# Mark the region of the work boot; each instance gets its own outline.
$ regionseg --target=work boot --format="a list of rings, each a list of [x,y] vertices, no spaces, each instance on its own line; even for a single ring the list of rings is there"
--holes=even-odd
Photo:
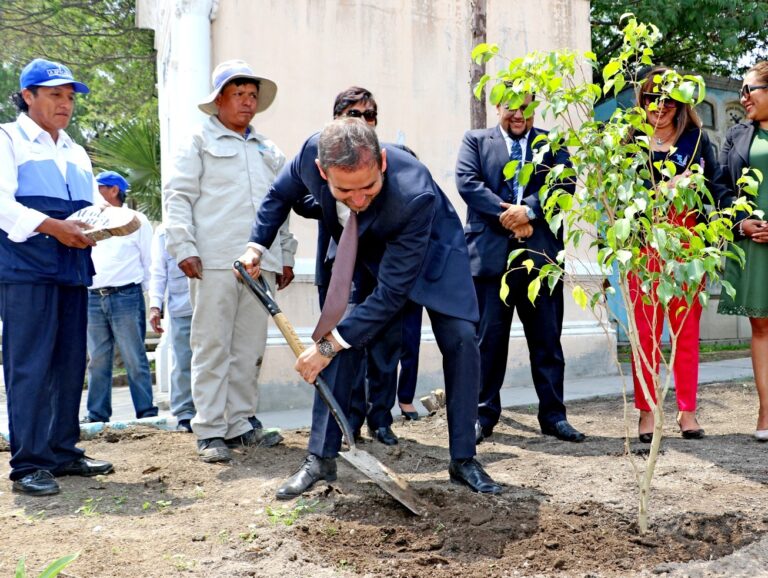
[[[278,500],[288,500],[297,497],[312,487],[315,483],[321,479],[329,482],[337,480],[337,468],[335,458],[322,458],[313,454],[308,454],[301,466],[295,473],[278,488],[276,495]]]
[[[260,428],[258,429],[252,429],[236,437],[224,440],[228,448],[235,448],[243,446],[247,446],[251,447],[255,446],[272,447],[280,443],[284,438],[278,431],[266,431]]]
[[[231,453],[226,444],[223,438],[218,437],[214,438],[201,439],[197,440],[197,452],[203,462],[209,463],[213,463],[230,461],[232,457]]]

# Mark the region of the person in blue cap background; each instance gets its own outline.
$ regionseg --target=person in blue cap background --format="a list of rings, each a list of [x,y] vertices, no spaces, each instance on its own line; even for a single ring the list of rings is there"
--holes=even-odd
[[[137,418],[158,416],[158,409],[154,404],[150,369],[145,349],[146,321],[146,309],[143,292],[148,289],[151,260],[152,228],[147,218],[142,213],[134,211],[142,224],[138,230],[128,235],[106,239],[93,248],[92,256],[96,273],[89,288],[87,346],[89,359],[87,371],[88,380],[87,415],[82,422],[109,422],[112,413],[111,396],[115,344],[119,348],[126,370],[132,400]],[[103,171],[96,178],[100,194],[112,206],[123,207],[130,184],[122,175],[113,171]]]
[[[88,86],[76,81],[66,65],[37,58],[25,66],[20,75],[20,90],[12,96],[20,114],[15,122],[0,125],[0,318],[3,322],[2,347],[11,447],[10,470],[13,491],[29,495],[51,495],[61,491],[56,477],[69,475],[90,476],[112,472],[113,466],[108,462],[90,459],[76,445],[80,434],[78,418],[86,361],[87,289],[94,273],[90,252],[95,243],[83,234],[84,224],[66,218],[92,203],[98,195],[88,154],[64,132],[73,114],[75,93],[88,94]]]

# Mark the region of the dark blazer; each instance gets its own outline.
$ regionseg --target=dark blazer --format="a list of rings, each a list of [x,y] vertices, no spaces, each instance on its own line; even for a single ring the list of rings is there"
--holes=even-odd
[[[502,212],[500,202],[515,203],[515,196],[511,181],[505,181],[502,168],[510,161],[505,141],[498,125],[491,128],[467,131],[464,136],[458,156],[456,171],[456,179],[458,191],[468,206],[467,221],[464,229],[470,256],[472,276],[495,276],[504,272],[510,248],[510,232],[501,226],[499,218]],[[553,260],[564,247],[562,229],[554,235],[545,219],[539,196],[540,189],[544,186],[548,168],[558,164],[570,165],[569,155],[564,148],[555,155],[547,151],[541,164],[537,165],[523,193],[522,203],[532,208],[537,217],[532,221],[533,233],[525,242],[525,246],[532,250],[530,256],[539,267],[548,261],[541,253]],[[533,139],[546,132],[533,127],[529,134],[525,159],[532,159],[532,150],[540,147],[541,143],[532,146]],[[570,184],[563,188],[573,193],[574,186]]]
[[[469,267],[469,259],[460,220],[449,200],[434,181],[426,167],[408,153],[390,145],[387,149],[387,168],[382,189],[368,209],[358,217],[359,239],[356,272],[371,279],[367,297],[337,326],[341,336],[353,347],[364,347],[404,305],[407,299],[443,314],[473,322],[478,321],[478,307]],[[343,230],[338,222],[335,200],[315,164],[318,134],[304,143],[300,152],[278,175],[257,213],[250,241],[269,247],[292,207],[300,214],[309,215],[319,206],[323,225],[337,243]]]
[[[717,208],[729,207],[733,202],[733,189],[723,177],[720,164],[716,157],[714,148],[706,131],[698,128],[690,128],[676,140],[674,153],[658,152],[652,154],[650,170],[654,171],[654,177],[657,183],[665,179],[653,165],[653,161],[668,160],[676,165],[677,174],[681,173],[693,164],[698,164],[702,166],[704,175],[707,180],[707,187]],[[705,219],[705,215],[700,215],[699,220]]]
[[[719,155],[719,163],[722,170],[724,181],[735,194],[738,190],[737,181],[742,175],[742,170],[749,166],[749,153],[752,141],[755,134],[756,123],[750,121],[746,121],[735,125],[728,130],[725,141]]]

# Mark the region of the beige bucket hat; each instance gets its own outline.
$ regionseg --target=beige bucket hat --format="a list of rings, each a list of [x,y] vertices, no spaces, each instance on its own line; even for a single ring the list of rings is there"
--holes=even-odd
[[[219,64],[212,73],[211,83],[214,89],[203,102],[199,103],[198,108],[205,113],[211,115],[217,114],[218,109],[214,101],[226,84],[233,79],[242,78],[252,79],[259,83],[259,88],[257,113],[262,112],[268,108],[274,100],[277,90],[277,86],[275,82],[269,79],[255,75],[247,62],[240,60],[229,60]]]

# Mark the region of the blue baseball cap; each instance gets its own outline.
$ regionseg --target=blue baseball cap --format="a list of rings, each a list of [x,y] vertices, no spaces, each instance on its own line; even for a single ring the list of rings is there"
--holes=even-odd
[[[75,81],[71,71],[68,67],[62,64],[38,58],[33,60],[25,66],[20,75],[20,88],[23,89],[33,86],[45,86],[49,87],[70,84],[73,86],[75,92],[85,94],[91,92],[85,84]]]
[[[97,184],[110,187],[113,186],[117,186],[122,194],[129,189],[129,183],[125,178],[115,171],[102,171],[96,178]]]

